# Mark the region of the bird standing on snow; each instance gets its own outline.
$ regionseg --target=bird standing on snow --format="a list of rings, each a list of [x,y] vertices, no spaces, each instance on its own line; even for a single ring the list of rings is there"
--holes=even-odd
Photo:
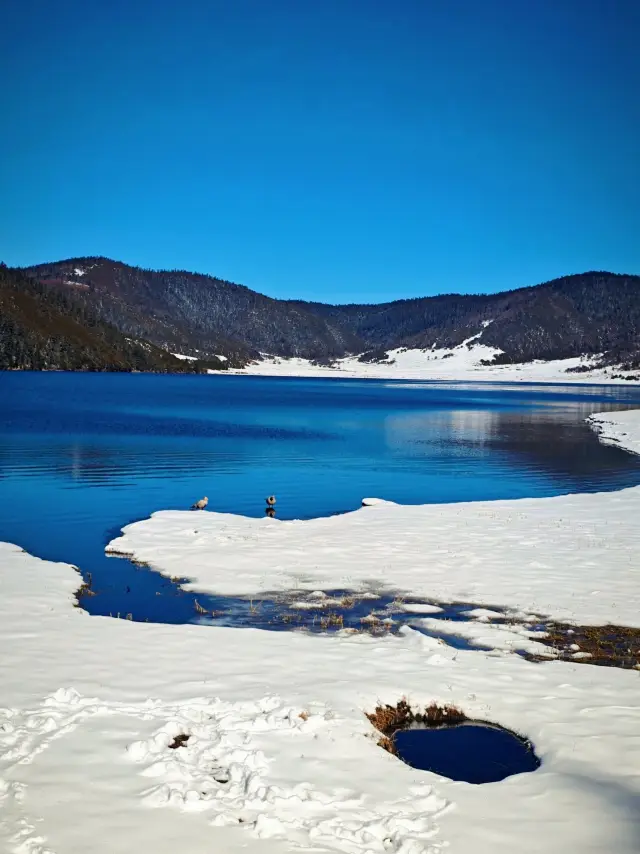
[[[205,496],[192,505],[191,510],[204,510],[208,503],[208,498],[209,497]]]

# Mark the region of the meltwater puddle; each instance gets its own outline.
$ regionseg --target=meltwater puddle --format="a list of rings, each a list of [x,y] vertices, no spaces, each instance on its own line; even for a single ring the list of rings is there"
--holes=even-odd
[[[189,578],[167,578],[149,568],[123,557],[105,558],[118,570],[109,574],[110,582],[104,585],[95,583],[91,573],[86,573],[77,594],[79,605],[90,614],[142,622],[204,625],[214,627],[251,628],[273,631],[301,631],[317,634],[347,634],[364,633],[375,636],[397,634],[405,625],[456,649],[519,654],[533,663],[556,659],[580,663],[640,670],[640,629],[614,625],[582,626],[557,622],[538,614],[523,614],[500,606],[480,607],[475,603],[463,602],[446,603],[421,597],[404,596],[396,591],[369,589],[294,590],[264,593],[254,596],[219,596],[187,591],[182,586]]]
[[[403,596],[394,591],[333,589],[312,591],[295,589],[284,592],[266,592],[256,596],[222,596],[186,591],[182,586],[190,579],[177,577],[167,578],[142,565],[138,565],[127,558],[108,558],[124,570],[112,575],[115,583],[104,585],[96,583],[89,572],[83,576],[84,581],[78,592],[78,604],[90,614],[137,621],[179,624],[192,623],[214,627],[251,628],[273,631],[304,631],[317,634],[346,633],[365,633],[376,636],[397,633],[404,626],[409,626],[425,634],[439,639],[451,647],[468,650],[489,650],[493,648],[456,633],[451,624],[475,622],[472,603],[440,603],[423,598]],[[510,617],[504,609],[492,608],[496,620],[505,621]],[[420,624],[426,618],[442,623],[442,628]]]
[[[556,622],[543,614],[525,614],[506,607],[468,602],[444,602],[372,586],[355,590],[339,589],[319,590],[299,589],[262,593],[253,597],[212,595],[185,590],[183,586],[192,579],[184,577],[167,578],[154,570],[125,556],[106,555],[104,548],[91,549],[90,559],[85,562],[96,571],[83,573],[83,583],[78,592],[78,604],[90,614],[142,622],[169,624],[196,624],[214,627],[253,628],[271,631],[299,631],[317,634],[344,634],[395,635],[404,627],[408,627],[458,650],[483,651],[496,654],[517,654],[535,663],[552,659],[588,664],[640,670],[640,629],[614,625],[600,626],[582,626]],[[109,542],[121,531],[119,527],[107,532],[105,542]]]
[[[640,670],[640,629],[621,626],[580,626],[556,622],[537,614],[521,614],[500,606],[478,607],[476,603],[444,603],[422,597],[403,596],[396,591],[369,589],[292,590],[261,594],[254,597],[209,595],[185,590],[182,586],[189,578],[167,578],[149,568],[123,557],[105,558],[114,566],[107,584],[95,583],[91,573],[86,573],[78,594],[78,604],[90,614],[137,621],[171,624],[196,624],[215,627],[253,628],[271,631],[300,631],[315,634],[366,634],[374,636],[395,635],[406,626],[458,650],[517,654],[535,663],[553,659],[588,664]]]

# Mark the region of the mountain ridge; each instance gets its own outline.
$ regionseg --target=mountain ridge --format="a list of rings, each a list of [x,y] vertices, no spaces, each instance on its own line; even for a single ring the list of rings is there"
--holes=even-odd
[[[143,372],[183,372],[192,373],[206,370],[206,366],[199,363],[183,362],[164,350],[144,341],[127,338],[117,329],[101,320],[63,292],[56,292],[25,276],[19,271],[0,265],[0,370],[50,370]]]
[[[228,280],[182,270],[148,270],[99,256],[86,256],[26,267],[23,272],[44,286],[73,293],[73,299],[128,336],[142,338],[163,349],[197,357],[224,355],[231,367],[241,367],[267,353],[285,358],[299,357],[325,363],[348,354],[377,353],[400,347],[423,349],[457,346],[473,335],[481,343],[501,351],[495,364],[602,354],[604,362],[638,363],[640,356],[640,276],[602,271],[589,271],[492,294],[444,294],[428,297],[403,298],[383,303],[327,304],[317,301],[275,299]]]

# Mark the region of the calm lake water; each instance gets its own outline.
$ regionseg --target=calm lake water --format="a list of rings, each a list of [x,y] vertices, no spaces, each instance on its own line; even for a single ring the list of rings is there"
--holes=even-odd
[[[377,496],[408,504],[510,498],[617,489],[640,483],[640,459],[600,443],[583,419],[593,411],[640,406],[640,389],[634,387],[514,386],[441,383],[208,376],[174,376],[0,372],[0,540],[13,541],[39,557],[70,562],[91,573],[102,594],[89,600],[92,613],[134,611],[134,618],[181,622],[193,619],[193,602],[190,596],[157,596],[166,582],[145,569],[134,573],[129,562],[103,556],[104,546],[124,525],[160,509],[186,508],[206,493],[210,509],[263,516],[265,495],[276,493],[278,518],[306,518],[356,509],[364,496]],[[122,606],[122,589],[128,587],[136,608]]]

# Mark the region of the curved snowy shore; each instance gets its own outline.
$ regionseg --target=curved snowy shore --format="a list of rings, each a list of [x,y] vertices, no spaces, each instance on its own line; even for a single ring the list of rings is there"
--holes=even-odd
[[[600,441],[610,444],[614,444],[632,453],[640,454],[640,411],[631,410],[622,412],[598,413],[589,417],[588,421],[598,434]]]
[[[407,628],[399,637],[342,636],[316,637],[299,633],[147,624],[89,616],[72,604],[80,579],[73,567],[39,560],[8,544],[0,544],[0,638],[2,642],[0,730],[0,851],[15,854],[125,854],[147,849],[157,854],[201,854],[213,850],[230,854],[277,854],[308,849],[346,854],[569,854],[638,854],[640,785],[638,672],[555,661],[534,665],[500,646],[492,653],[454,650]],[[633,523],[637,516],[640,487],[619,493],[538,500],[549,512],[526,507],[530,502],[499,502],[498,517],[475,519],[468,504],[449,533],[451,551],[458,549],[457,531],[489,529],[492,536],[479,541],[478,561],[456,581],[441,573],[439,583],[477,585],[484,570],[515,599],[528,597],[526,587],[515,582],[519,558],[552,560],[553,585],[544,581],[545,569],[529,567],[530,595],[563,612],[596,613],[611,621],[640,610],[639,549]],[[395,702],[404,694],[418,706],[434,701],[456,703],[473,717],[495,721],[531,737],[543,762],[540,770],[481,787],[457,783],[406,766],[376,745],[376,736],[364,714],[380,702]],[[388,573],[398,560],[408,580],[423,581],[401,556],[418,543],[420,524],[394,530],[384,514],[399,522],[409,508],[376,504],[344,518],[362,544],[380,528],[393,540],[378,539]],[[260,575],[252,562],[274,533],[289,524],[265,520],[257,531],[232,531],[208,556],[223,579],[231,567]],[[290,524],[292,529],[325,523],[325,533],[304,546],[308,564],[321,543],[323,566],[345,566],[354,556],[343,552],[347,540],[328,541],[338,518]],[[640,440],[640,411],[600,415],[602,435],[629,448]],[[447,519],[437,516],[421,558],[423,575],[440,559],[455,573],[455,559],[431,554]],[[189,535],[177,538],[166,560],[182,559],[181,573],[192,574]],[[184,513],[182,525],[198,529],[203,519],[233,524],[238,517]],[[190,734],[188,745],[173,751],[168,745],[180,733]],[[569,543],[582,543],[581,559],[572,562]],[[564,548],[556,561],[541,537]],[[380,571],[374,550],[367,551],[371,571]],[[281,568],[288,579],[291,554]],[[272,581],[279,568],[266,564]],[[598,507],[607,523],[598,527]]]
[[[640,487],[609,493],[583,494],[546,498],[400,507],[386,501],[339,516],[301,521],[283,521],[210,512],[161,511],[146,520],[129,525],[106,549],[110,552],[130,555],[165,575],[190,577],[192,590],[222,594],[252,594],[295,589],[388,589],[444,601],[469,601],[547,615],[556,619],[589,623],[617,622],[640,627],[640,507]],[[602,438],[632,449],[640,444],[640,410],[593,416]]]

